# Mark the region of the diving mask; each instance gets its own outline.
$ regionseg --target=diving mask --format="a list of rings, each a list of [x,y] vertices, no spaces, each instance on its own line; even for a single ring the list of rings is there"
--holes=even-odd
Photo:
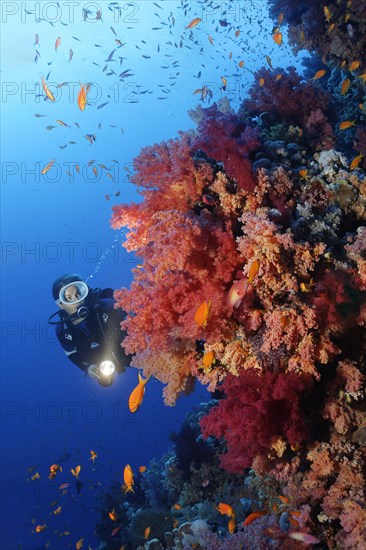
[[[59,299],[58,304],[62,303],[68,305],[72,305],[77,304],[83,301],[88,296],[89,289],[85,282],[81,281],[75,281],[66,285],[60,290],[59,295]]]

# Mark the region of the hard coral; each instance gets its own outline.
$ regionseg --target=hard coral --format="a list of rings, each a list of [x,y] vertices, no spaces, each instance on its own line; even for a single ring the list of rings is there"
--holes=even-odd
[[[277,541],[265,534],[267,528],[273,528],[277,522],[273,516],[265,516],[261,518],[258,518],[255,522],[233,534],[226,533],[226,536],[220,536],[219,534],[208,531],[202,535],[204,546],[202,546],[208,550],[251,550],[255,548],[262,550],[269,550],[279,548]],[[295,550],[296,546],[290,546],[288,550],[292,549]]]

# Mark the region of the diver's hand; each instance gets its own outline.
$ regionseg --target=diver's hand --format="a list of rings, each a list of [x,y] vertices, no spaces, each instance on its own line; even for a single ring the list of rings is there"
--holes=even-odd
[[[94,364],[93,364],[89,366],[87,370],[88,375],[92,378],[98,380],[100,379],[100,376],[98,367]]]

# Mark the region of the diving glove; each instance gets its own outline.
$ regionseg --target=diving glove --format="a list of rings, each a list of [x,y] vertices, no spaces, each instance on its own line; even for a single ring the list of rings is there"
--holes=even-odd
[[[88,367],[87,372],[88,374],[91,378],[99,380],[100,379],[100,375],[98,367],[94,364],[92,364]]]

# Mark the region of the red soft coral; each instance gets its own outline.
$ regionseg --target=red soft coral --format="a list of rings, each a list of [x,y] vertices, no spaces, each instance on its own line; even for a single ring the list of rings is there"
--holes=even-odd
[[[255,130],[250,128],[240,121],[236,115],[228,113],[223,113],[218,110],[216,104],[205,110],[205,115],[198,127],[197,131],[198,135],[194,142],[196,148],[203,150],[208,156],[213,158],[218,162],[222,162],[227,175],[236,181],[240,189],[253,190],[255,186],[255,180],[250,160],[248,158],[249,153],[259,146]]]
[[[241,473],[246,467],[250,467],[254,458],[257,454],[268,454],[279,438],[292,445],[297,445],[305,440],[308,436],[308,428],[304,419],[302,404],[306,392],[312,388],[312,381],[310,376],[299,376],[292,373],[287,374],[267,372],[260,375],[254,370],[241,371],[240,377],[228,376],[223,385],[225,396],[209,413],[200,423],[203,434],[206,438],[212,435],[218,438],[224,437],[227,445],[227,453],[221,456],[221,466],[229,472]]]
[[[290,67],[282,74],[282,78],[278,80],[274,72],[264,68],[260,69],[256,74],[256,80],[249,91],[249,99],[244,101],[245,108],[258,115],[264,112],[279,116],[285,123],[296,125],[303,129],[305,138],[307,133],[306,124],[316,109],[318,118],[327,114],[329,98],[326,92],[310,82],[305,82],[296,72],[295,67]],[[259,83],[260,78],[264,79],[266,85],[262,87]],[[325,132],[329,132],[328,126]],[[314,128],[310,125],[312,132]],[[314,138],[310,134],[309,137]]]
[[[127,236],[126,248],[130,251],[135,250],[146,243],[148,229],[152,223],[152,216],[158,211],[163,210],[168,211],[173,209],[184,212],[190,211],[194,205],[201,197],[205,186],[212,178],[213,173],[211,165],[207,162],[194,160],[194,151],[191,136],[180,131],[180,138],[143,148],[141,152],[134,160],[134,174],[129,178],[138,187],[138,191],[144,198],[144,202],[139,204],[119,205],[114,206],[111,224],[114,229],[126,226],[134,231]]]

